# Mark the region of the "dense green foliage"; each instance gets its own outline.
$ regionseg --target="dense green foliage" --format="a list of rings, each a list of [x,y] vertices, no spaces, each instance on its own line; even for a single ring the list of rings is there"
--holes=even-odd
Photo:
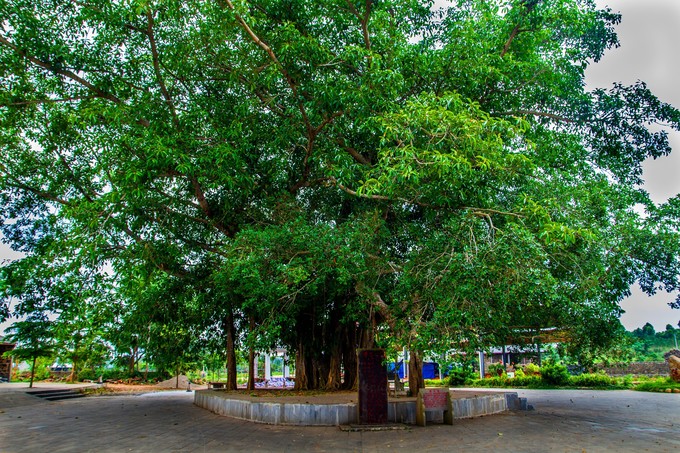
[[[604,374],[592,373],[594,374],[568,375],[559,378],[559,382],[554,382],[554,376],[546,378],[542,376],[519,376],[512,378],[505,376],[498,376],[484,379],[468,380],[465,385],[476,387],[537,388],[564,388],[568,387],[577,388],[618,389],[636,388],[632,377],[617,378],[608,376]]]
[[[667,136],[648,127],[654,123],[680,129],[680,112],[652,95],[643,83],[585,91],[583,70],[617,42],[613,29],[620,17],[588,0],[456,0],[443,10],[432,10],[430,1],[270,0],[144,0],[116,1],[0,0],[0,217],[4,239],[27,257],[0,268],[1,315],[40,313],[53,318],[70,361],[97,360],[103,344],[132,367],[143,355],[166,369],[182,369],[207,352],[235,361],[235,349],[266,350],[283,345],[295,358],[297,388],[354,386],[356,348],[380,346],[420,353],[503,345],[518,331],[554,327],[569,333],[570,346],[584,355],[609,345],[618,328],[619,303],[636,281],[647,292],[678,289],[680,200],[656,207],[641,186],[642,161],[670,153]]]
[[[595,365],[605,366],[635,362],[659,362],[664,360],[664,354],[671,350],[676,348],[680,339],[680,328],[675,328],[669,323],[664,331],[656,332],[650,323],[646,323],[643,327],[628,331],[622,329],[617,332],[611,345],[605,348],[585,352],[567,343],[547,347],[544,351],[544,357],[574,365],[580,365],[589,368]]]
[[[632,348],[632,361],[660,361],[664,360],[664,354],[673,349],[678,349],[678,342],[680,342],[680,322],[676,328],[669,324],[664,331],[656,332],[651,324],[647,323],[642,327],[634,330],[628,333],[628,343],[631,350]]]
[[[542,375],[525,375],[509,378],[505,375],[482,379],[468,379],[464,385],[474,387],[505,388],[532,388],[536,389],[549,388],[569,388],[609,390],[620,389],[630,389],[640,391],[653,392],[680,393],[680,383],[674,382],[670,377],[654,377],[629,375],[621,377],[611,377],[603,373],[585,373],[576,375],[567,375],[559,379],[559,384],[551,377],[546,379]]]

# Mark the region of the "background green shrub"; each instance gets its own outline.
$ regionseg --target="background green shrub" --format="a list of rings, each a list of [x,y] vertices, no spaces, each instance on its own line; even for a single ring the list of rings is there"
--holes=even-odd
[[[475,376],[475,372],[471,369],[457,368],[453,368],[449,373],[448,380],[449,386],[459,386],[464,385],[468,383],[473,380]]]
[[[508,386],[508,379],[504,376],[498,377],[500,376],[494,376],[489,378],[473,380],[472,384],[473,386],[486,387],[504,387]]]
[[[672,392],[675,388],[676,389],[680,390],[680,383],[674,381],[669,377],[664,378],[650,378],[641,382],[633,388],[638,391],[659,392],[666,392],[669,388]]]
[[[493,376],[501,376],[506,373],[505,372],[505,367],[506,366],[501,363],[497,363],[489,365],[487,372]]]
[[[528,363],[528,364],[524,366],[523,371],[526,375],[539,375],[540,373],[540,369],[536,364],[532,363]]]
[[[524,375],[520,376],[516,375],[516,377],[508,380],[508,385],[515,387],[532,387],[538,388],[542,386],[543,382],[540,376],[530,375],[531,376]]]
[[[446,387],[449,385],[449,381],[446,379],[425,379],[424,382],[426,387]]]
[[[568,383],[573,386],[593,388],[594,387],[608,387],[616,384],[616,380],[615,380],[603,373],[585,373],[583,374],[569,377]]]
[[[541,377],[545,383],[552,385],[564,385],[569,383],[570,376],[566,366],[562,364],[547,361],[540,369]]]

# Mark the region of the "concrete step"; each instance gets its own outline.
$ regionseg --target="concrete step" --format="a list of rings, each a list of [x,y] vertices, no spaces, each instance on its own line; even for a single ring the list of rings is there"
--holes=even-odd
[[[47,389],[43,390],[34,390],[26,392],[27,394],[49,401],[54,401],[68,399],[78,398],[86,396],[77,389]]]
[[[81,398],[87,396],[84,394],[79,392],[77,393],[62,394],[43,397],[43,399],[47,400],[48,401],[55,401],[68,399]]]

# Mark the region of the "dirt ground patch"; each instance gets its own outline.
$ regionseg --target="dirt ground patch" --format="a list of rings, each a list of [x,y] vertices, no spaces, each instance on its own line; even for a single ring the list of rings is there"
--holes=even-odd
[[[95,389],[89,389],[87,393],[100,394],[136,394],[161,391],[174,390],[185,390],[189,389],[194,390],[206,389],[207,385],[201,385],[190,383],[189,379],[184,375],[180,375],[158,383],[154,384],[147,383],[147,384],[131,381],[106,382]]]
[[[270,389],[258,389],[251,391],[241,389],[234,391],[230,391],[219,389],[210,390],[216,393],[223,398],[253,401],[267,401],[284,403],[303,404],[345,404],[358,402],[358,391],[338,391],[334,392],[312,391],[301,391]],[[485,393],[473,391],[452,391],[452,398],[456,399],[476,396]],[[396,398],[390,394],[389,401],[416,401],[415,397],[400,396]]]
[[[274,400],[281,402],[319,404],[339,404],[357,402],[358,396],[357,392],[334,392],[282,390],[274,389],[258,389],[250,391],[243,388],[235,391],[219,390],[210,390],[225,398],[253,401]],[[107,395],[132,395],[153,392],[159,392],[177,390],[186,390],[186,384],[183,388],[180,381],[179,389],[167,384],[148,385],[125,383],[106,383],[98,389],[90,391],[93,393]],[[197,385],[191,384],[191,390],[202,390],[207,389],[207,385]]]
[[[222,398],[252,401],[268,401],[284,403],[311,404],[337,404],[356,403],[358,399],[358,393],[347,391],[328,392],[314,391],[302,391],[267,389],[258,389],[251,391],[241,389],[234,391],[230,391],[218,389],[210,390],[216,393]]]
[[[131,384],[121,384],[105,383],[101,388],[107,392],[127,394],[140,393],[165,390],[160,388],[155,385]]]
[[[186,390],[188,386],[188,382],[186,379],[182,380],[180,376],[179,387],[177,387],[175,378],[161,383],[155,384],[118,383],[105,383],[100,387],[91,393],[108,394],[138,394],[152,392],[156,392],[176,390]],[[191,384],[189,388],[192,390],[198,390],[207,389],[206,385]]]
[[[358,391],[297,391],[289,389],[278,389],[274,388],[264,389],[257,389],[250,391],[240,387],[238,390],[232,391],[221,389],[212,389],[211,391],[224,398],[251,401],[267,401],[298,404],[341,404],[358,403]],[[176,390],[186,390],[188,382],[184,377],[180,376],[179,387],[176,387],[177,381],[175,377],[157,384],[115,383],[106,383],[98,389],[90,391],[91,393],[107,395],[115,394],[128,395]],[[455,390],[451,392],[453,399],[477,396],[484,392]],[[408,401],[415,401],[415,397],[400,396],[395,398],[390,391],[389,400]],[[203,390],[208,389],[206,385],[190,384],[190,390]]]

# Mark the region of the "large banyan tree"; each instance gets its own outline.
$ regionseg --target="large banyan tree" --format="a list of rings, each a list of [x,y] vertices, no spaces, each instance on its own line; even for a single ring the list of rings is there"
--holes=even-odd
[[[283,345],[295,359],[297,388],[352,388],[356,383],[356,349],[378,346],[410,349],[415,372],[424,352],[503,345],[519,329],[560,328],[579,346],[602,347],[619,326],[620,302],[636,280],[647,291],[678,288],[678,199],[656,207],[643,189],[641,162],[670,153],[666,133],[650,131],[651,124],[680,127],[680,112],[655,98],[643,83],[586,90],[583,71],[617,42],[613,29],[620,17],[609,10],[597,10],[592,0],[457,0],[444,4],[411,0],[0,0],[0,215],[4,239],[28,257],[3,267],[4,315],[13,296],[17,312],[45,309],[60,313],[83,297],[57,298],[49,307],[25,304],[67,274],[105,286],[107,297],[86,299],[109,305],[117,339],[134,349],[141,341],[159,357],[177,357],[197,342],[227,352],[231,385],[235,386],[235,349],[260,351]]]

